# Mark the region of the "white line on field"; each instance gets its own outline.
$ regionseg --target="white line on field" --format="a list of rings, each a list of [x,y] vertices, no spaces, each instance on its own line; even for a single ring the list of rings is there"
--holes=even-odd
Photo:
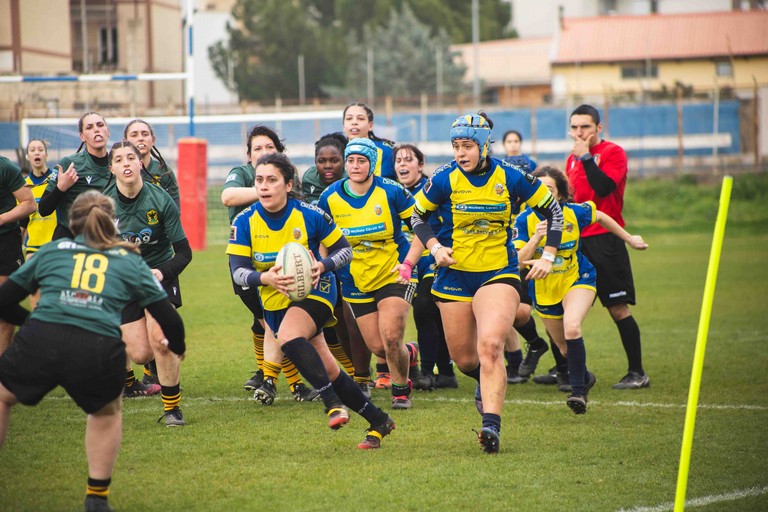
[[[621,401],[615,402],[590,400],[591,404],[607,407],[637,407],[658,408],[685,409],[687,404],[661,403],[649,403],[630,401]],[[768,406],[745,404],[699,404],[698,409],[705,410],[745,410],[764,411],[768,410]],[[183,396],[182,401],[187,402],[201,403],[210,402],[254,402],[250,395],[240,397],[234,396],[218,397],[214,396],[208,397],[201,396],[197,397]],[[415,403],[424,402],[473,403],[472,399],[462,398],[431,396],[416,392],[413,396]],[[562,407],[564,400],[554,401],[519,399],[506,399],[504,404],[554,406]],[[125,402],[156,400],[152,397],[141,397],[124,400]],[[47,398],[53,400],[70,398],[67,396],[54,396]],[[276,400],[292,401],[287,397],[277,397]],[[386,396],[374,394],[374,399]]]
[[[705,506],[710,504],[738,500],[743,498],[760,496],[768,493],[768,486],[755,487],[733,491],[728,493],[706,496],[685,501],[685,507],[696,507]],[[642,506],[629,509],[621,509],[617,512],[666,512],[674,509],[674,503],[670,502],[652,506]]]

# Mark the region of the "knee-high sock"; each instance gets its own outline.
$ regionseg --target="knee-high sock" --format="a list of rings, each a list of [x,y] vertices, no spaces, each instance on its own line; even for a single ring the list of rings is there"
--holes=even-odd
[[[344,372],[340,372],[339,376],[332,382],[333,389],[345,405],[362,416],[372,425],[377,425],[386,421],[386,414],[369,400],[362,392],[359,386]]]
[[[295,365],[312,386],[320,393],[326,408],[335,407],[341,405],[341,401],[334,391],[322,361],[314,346],[305,338],[299,337],[286,342],[281,346],[284,353]]]
[[[628,370],[644,374],[642,362],[641,340],[639,327],[633,316],[630,315],[616,323],[627,357],[628,363]]]
[[[584,395],[586,371],[586,352],[583,338],[579,338],[566,341],[567,345],[567,359],[568,363],[569,379],[574,395]]]

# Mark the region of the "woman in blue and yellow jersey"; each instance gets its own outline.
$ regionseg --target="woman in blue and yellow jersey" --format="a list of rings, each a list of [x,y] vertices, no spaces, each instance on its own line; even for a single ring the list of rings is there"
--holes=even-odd
[[[356,138],[368,138],[375,144],[377,152],[377,159],[373,171],[374,175],[392,179],[396,179],[394,167],[394,142],[377,136],[373,133],[374,121],[374,115],[372,109],[364,103],[356,102],[346,106],[343,112],[343,129],[346,136],[349,140]]]
[[[43,216],[49,216],[55,211],[57,215],[57,225],[54,232],[53,239],[72,236],[68,227],[69,219],[69,210],[76,197],[86,190],[103,191],[111,178],[107,153],[107,146],[110,133],[105,118],[97,112],[88,112],[81,117],[78,123],[81,144],[76,153],[60,160],[57,169],[56,175],[49,179],[46,189],[38,204],[38,213]],[[81,151],[84,146],[85,151]]]
[[[47,167],[47,159],[48,153],[46,143],[39,139],[31,139],[27,146],[26,157],[31,167],[31,171],[26,178],[26,185],[31,188],[35,200],[39,202],[53,173],[51,169]],[[25,233],[24,246],[26,259],[31,256],[44,244],[51,240],[56,226],[56,213],[43,217],[36,210],[28,219],[25,224]]]
[[[129,141],[124,140],[113,145],[109,155],[111,171],[115,178],[115,187],[108,189],[105,193],[116,201],[116,225],[121,237],[139,247],[142,256],[163,288],[174,307],[179,308],[182,304],[179,281],[179,276],[192,259],[192,251],[182,227],[179,212],[169,194],[161,188],[144,182],[141,175],[142,165],[140,151]],[[181,426],[185,424],[180,407],[180,360],[168,351],[162,344],[162,332],[158,330],[155,320],[136,303],[131,303],[122,311],[121,326],[127,352],[133,362],[144,364],[154,357],[160,389],[154,384],[150,386],[154,392],[160,391],[164,409],[162,418],[167,426]],[[153,393],[145,391],[145,385],[136,379],[129,362],[127,369],[124,395],[127,397]]]
[[[241,212],[233,221],[227,252],[233,279],[238,284],[258,289],[264,309],[264,318],[267,325],[265,340],[265,362],[270,359],[280,361],[282,352],[290,358],[305,378],[319,391],[325,406],[330,428],[337,429],[349,422],[348,407],[363,416],[370,424],[366,439],[357,446],[362,449],[379,448],[381,439],[395,428],[394,421],[366,398],[361,390],[347,374],[341,371],[326,344],[322,332],[324,327],[333,325],[336,321],[333,311],[337,296],[334,271],[347,265],[353,256],[349,244],[331,218],[317,207],[298,200],[294,187],[297,174],[295,167],[284,154],[272,153],[261,157],[255,164],[255,178],[258,201]],[[314,260],[312,267],[313,288],[308,297],[300,302],[292,302],[286,294],[295,284],[295,277],[279,274],[281,266],[275,264],[277,253],[288,242],[298,242],[310,251]],[[320,258],[320,244],[328,250],[328,257]]]
[[[31,188],[35,201],[38,202],[45,190],[53,172],[47,165],[47,146],[45,142],[39,139],[31,139],[27,146],[26,158],[32,168],[25,179],[27,187]],[[31,258],[40,247],[51,240],[57,223],[55,213],[43,218],[36,210],[27,218],[20,222],[23,232],[25,260]],[[30,305],[33,310],[39,298],[39,292],[30,296]]]
[[[399,272],[392,272],[407,256],[409,244],[402,230],[402,220],[408,222],[413,209],[413,197],[397,182],[374,175],[378,154],[376,146],[367,138],[351,139],[344,152],[348,178],[337,182],[325,189],[317,205],[332,216],[350,242],[354,256],[350,265],[339,272],[344,300],[350,305],[367,346],[375,355],[386,359],[391,377],[392,408],[397,409],[408,409],[412,406],[410,398],[411,384],[408,375],[410,356],[403,342],[406,321],[415,289],[415,281],[405,284],[398,282]],[[411,262],[411,269],[418,259],[418,255]]]
[[[458,384],[448,350],[439,311],[432,298],[431,291],[435,270],[435,259],[426,248],[417,263],[418,283],[413,303],[413,317],[417,332],[418,345],[421,358],[421,370],[416,377],[411,376],[415,389],[431,390],[437,388],[457,388]],[[427,182],[427,178],[424,174],[425,156],[419,148],[411,144],[400,144],[395,147],[395,164],[398,181],[414,196]],[[439,231],[440,223],[438,215],[430,216],[429,222],[434,232]],[[412,231],[406,231],[406,237],[412,242],[413,236]],[[435,364],[438,369],[438,374],[434,375]]]
[[[631,235],[609,216],[598,210],[591,201],[578,204],[568,202],[569,196],[569,185],[566,175],[558,169],[546,165],[533,173],[552,193],[561,205],[564,217],[564,226],[561,243],[551,272],[545,279],[529,280],[529,291],[537,311],[561,353],[567,357],[569,378],[572,391],[566,403],[577,415],[587,411],[587,394],[596,381],[595,375],[586,370],[586,353],[581,328],[582,323],[594,301],[596,293],[596,275],[594,267],[580,251],[580,240],[582,228],[596,223],[618,236],[634,249],[645,250],[648,246],[641,237]],[[529,209],[519,215],[515,223],[516,237],[514,242],[523,264],[534,265],[540,258],[544,247],[548,245],[546,227],[540,213]]]
[[[86,191],[71,204],[69,226],[75,237],[46,244],[0,287],[0,317],[22,325],[9,349],[0,356],[0,449],[5,441],[12,407],[18,403],[34,406],[59,385],[87,415],[85,442],[88,472],[85,511],[111,511],[108,501],[111,478],[122,440],[121,396],[126,354],[119,327],[121,311],[130,301],[136,301],[153,314],[165,334],[164,343],[177,357],[185,353],[185,339],[183,322],[134,246],[120,240],[115,228],[115,206],[113,201],[97,191]],[[41,301],[30,315],[17,304],[36,290],[40,290]],[[15,442],[29,437],[30,432],[20,424],[22,436],[10,440]],[[61,422],[49,421],[71,427],[71,417]],[[38,457],[47,456],[44,448]],[[79,459],[73,466],[81,466]]]
[[[275,131],[264,125],[256,125],[250,129],[246,143],[246,153],[247,163],[231,169],[225,181],[221,196],[222,204],[228,208],[230,225],[238,213],[258,201],[258,195],[254,186],[255,180],[254,164],[261,156],[271,153],[285,153],[286,147]],[[265,376],[276,379],[282,370],[296,401],[311,401],[317,398],[316,391],[306,386],[302,381],[298,371],[288,358],[284,358],[280,366],[267,370],[268,375],[265,375],[264,364],[264,337],[265,333],[262,307],[259,298],[257,289],[240,286],[232,282],[234,292],[251,312],[253,320],[251,327],[252,335],[252,344],[257,364],[257,369],[243,386],[246,391],[254,391],[260,388],[264,383]]]
[[[162,188],[169,194],[180,211],[180,197],[177,179],[172,169],[168,166],[156,145],[156,138],[153,129],[150,124],[141,119],[134,119],[127,124],[124,130],[124,139],[132,143],[141,152],[142,178],[146,181]]]
[[[523,201],[548,219],[548,244],[544,259],[537,261],[529,274],[534,279],[543,278],[550,272],[562,230],[562,211],[549,190],[535,178],[489,155],[492,123],[483,112],[462,116],[455,120],[450,131],[455,160],[439,169],[417,195],[413,223],[415,233],[435,258],[438,267],[432,290],[441,313],[448,346],[453,360],[460,370],[478,381],[475,397],[478,410],[482,415],[482,427],[477,436],[485,453],[498,454],[502,408],[507,384],[503,353],[505,342],[511,332],[515,315],[520,299],[517,255],[512,244],[511,216],[514,205]],[[427,221],[431,212],[436,212],[443,222],[436,235]]]

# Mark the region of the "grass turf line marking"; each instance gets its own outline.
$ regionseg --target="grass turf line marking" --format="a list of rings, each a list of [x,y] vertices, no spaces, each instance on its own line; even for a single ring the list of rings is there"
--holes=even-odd
[[[761,487],[753,487],[716,495],[706,496],[685,501],[685,507],[699,507],[722,502],[733,501],[749,497],[754,497],[763,495],[768,493],[768,485]],[[627,509],[620,508],[618,512],[665,512],[674,510],[674,503],[670,502],[652,506],[644,506]]]
[[[686,404],[647,403],[631,401],[610,402],[606,401],[590,400],[591,404],[607,407],[613,406],[622,407],[644,407],[655,408],[684,409]],[[768,410],[768,406],[748,404],[699,404],[697,409],[706,410],[745,410],[764,411]],[[182,402],[204,403],[209,402],[256,402],[251,396],[237,397],[233,396],[221,397],[203,397],[205,396],[195,397],[184,396]],[[503,403],[514,405],[527,405],[562,406],[564,401],[560,400],[556,401],[533,400],[527,399],[506,399]],[[426,397],[415,395],[416,402],[474,403],[472,399],[444,397]],[[154,401],[155,397],[135,397],[128,399],[123,399],[124,404],[136,401]],[[49,396],[45,399],[54,400],[71,399],[67,396]],[[291,398],[278,396],[275,400],[293,401]]]

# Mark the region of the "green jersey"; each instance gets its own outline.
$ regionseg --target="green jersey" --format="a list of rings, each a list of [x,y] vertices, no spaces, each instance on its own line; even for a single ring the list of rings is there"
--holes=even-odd
[[[321,181],[316,166],[310,166],[304,174],[302,178],[302,192],[304,193],[305,197],[304,201],[311,204],[316,204],[322,192],[329,186]],[[343,169],[341,179],[348,177],[346,170]]]
[[[179,211],[169,194],[160,187],[151,185],[144,185],[136,198],[126,203],[124,198],[120,198],[116,187],[110,187],[104,194],[114,198],[116,205],[116,216],[117,228],[123,239],[140,246],[142,256],[151,268],[155,268],[171,259],[174,255],[172,244],[187,238],[181,225]]]
[[[230,171],[225,181],[223,188],[224,189],[235,187],[254,187],[255,181],[255,172],[250,163],[248,163],[234,168]],[[228,211],[230,223],[231,224],[235,216],[250,205],[241,205],[243,206],[228,207]]]
[[[149,166],[145,168],[146,172],[141,174],[144,179],[147,173],[151,176],[151,179],[145,179],[146,182],[159,186],[169,194],[178,208],[180,209],[180,194],[177,180],[173,170],[169,168],[163,169],[158,161],[154,159],[150,159]]]
[[[47,322],[71,325],[96,333],[120,338],[121,313],[126,304],[136,300],[141,308],[167,298],[167,294],[139,255],[119,247],[102,251],[86,245],[82,235],[74,239],[63,238],[42,246],[34,256],[8,278],[30,292],[40,289],[41,293],[39,302],[28,318]]]
[[[56,209],[58,223],[69,227],[69,212],[73,202],[80,194],[88,190],[102,191],[110,180],[111,176],[108,164],[104,166],[99,165],[86,150],[63,158],[59,162],[62,172],[66,171],[72,162],[78,174],[77,182],[67,191]],[[57,175],[50,178],[45,192],[53,191],[57,185]]]
[[[5,213],[13,209],[17,203],[14,193],[25,186],[25,181],[19,168],[15,165],[6,157],[0,157],[0,213]],[[0,235],[8,233],[19,228],[19,223],[18,221],[0,225]]]

